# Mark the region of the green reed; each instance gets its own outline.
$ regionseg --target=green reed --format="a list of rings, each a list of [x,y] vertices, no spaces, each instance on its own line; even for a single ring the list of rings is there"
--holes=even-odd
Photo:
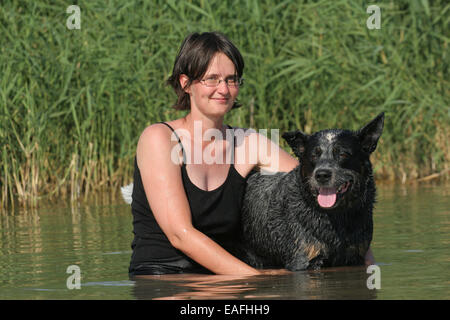
[[[0,12],[0,173],[1,208],[10,205],[37,206],[39,199],[51,197],[69,197],[73,200],[82,199],[99,190],[116,191],[120,185],[131,182],[136,144],[141,131],[150,123],[181,117],[184,113],[171,110],[176,95],[164,84],[169,75],[180,43],[188,33],[216,30],[223,32],[239,47],[245,58],[245,83],[239,95],[243,106],[227,115],[227,122],[235,126],[278,129],[282,132],[299,128],[307,132],[332,127],[356,129],[382,111],[386,112],[385,129],[378,149],[373,158],[376,178],[409,181],[429,176],[448,178],[450,158],[449,137],[450,112],[449,107],[448,45],[449,39],[448,17],[450,5],[443,1],[377,1],[382,13],[381,30],[368,30],[366,26],[368,1],[240,1],[168,1],[81,1],[81,30],[67,30],[66,1],[2,1]]]

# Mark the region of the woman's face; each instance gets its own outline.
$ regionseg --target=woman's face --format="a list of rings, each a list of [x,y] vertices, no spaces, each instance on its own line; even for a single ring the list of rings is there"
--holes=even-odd
[[[209,87],[204,84],[201,81],[195,80],[185,91],[190,94],[191,108],[191,112],[195,110],[199,111],[203,114],[210,117],[223,117],[232,107],[239,91],[238,87],[227,86],[226,81],[221,81],[217,86]],[[215,78],[222,80],[224,80],[235,76],[235,67],[232,61],[223,53],[217,53],[212,59],[206,72],[202,79]],[[184,74],[180,79],[182,87],[187,81],[187,77]]]

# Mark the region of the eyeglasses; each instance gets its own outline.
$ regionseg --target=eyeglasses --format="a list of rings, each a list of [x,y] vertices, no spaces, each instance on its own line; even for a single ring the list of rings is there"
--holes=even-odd
[[[208,87],[217,87],[222,81],[225,82],[228,87],[231,87],[236,88],[242,86],[243,82],[243,78],[234,77],[230,77],[225,79],[220,79],[217,77],[211,77],[204,79],[200,80],[200,82],[204,85]]]

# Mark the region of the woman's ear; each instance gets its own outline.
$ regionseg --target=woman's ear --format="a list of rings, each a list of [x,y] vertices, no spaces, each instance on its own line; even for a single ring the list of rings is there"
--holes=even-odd
[[[189,81],[189,77],[187,75],[183,74],[182,73],[179,77],[179,81],[182,88],[185,92],[189,94],[190,93],[190,89],[188,85],[188,88],[187,85]]]

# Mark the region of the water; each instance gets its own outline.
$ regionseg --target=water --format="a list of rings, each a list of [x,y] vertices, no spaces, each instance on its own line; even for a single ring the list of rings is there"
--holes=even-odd
[[[293,273],[286,275],[249,277],[190,275],[155,276],[134,281],[128,278],[127,269],[131,253],[130,244],[132,239],[131,215],[129,207],[117,201],[107,201],[74,207],[54,203],[34,211],[21,210],[0,214],[0,299],[211,299],[450,299],[450,185],[431,185],[409,186],[380,185],[374,217],[374,237],[372,248],[380,270],[380,289],[367,289],[367,281],[370,275],[365,267],[345,267]],[[81,288],[69,290],[67,284],[67,278],[73,275],[65,272],[70,265],[78,266],[81,273]]]

